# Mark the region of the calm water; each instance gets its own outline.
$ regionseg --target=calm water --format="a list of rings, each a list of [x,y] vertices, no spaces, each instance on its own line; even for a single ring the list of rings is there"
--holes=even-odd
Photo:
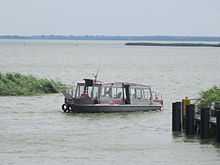
[[[49,95],[32,97],[0,97],[0,164],[14,164],[18,165],[41,164],[45,165],[56,164],[103,164],[107,165],[120,164],[220,164],[220,145],[211,140],[201,140],[197,137],[187,137],[183,134],[171,134],[171,102],[178,101],[184,97],[197,98],[201,90],[220,84],[220,48],[195,48],[173,47],[142,47],[124,46],[124,41],[49,41],[27,40],[0,40],[0,72],[19,72],[25,74],[32,74],[38,77],[45,78],[57,79],[69,84],[74,84],[84,78],[90,78],[99,69],[99,79],[106,81],[128,81],[152,85],[155,90],[163,93],[165,105],[163,111],[153,112],[98,114],[66,114],[61,111],[63,100],[62,94]]]

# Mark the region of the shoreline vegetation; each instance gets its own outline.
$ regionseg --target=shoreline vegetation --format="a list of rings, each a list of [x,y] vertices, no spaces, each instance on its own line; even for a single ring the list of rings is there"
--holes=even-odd
[[[0,96],[33,96],[46,94],[50,94],[57,93],[61,92],[66,89],[65,85],[62,83],[61,82],[47,79],[43,79],[37,78],[31,75],[23,75],[19,73],[1,73],[0,71]]]
[[[216,86],[214,86],[211,88],[201,92],[200,95],[200,97],[198,101],[197,100],[197,105],[199,108],[207,106],[211,106],[211,103],[217,101],[219,102],[220,100],[220,87]]]
[[[162,43],[146,42],[135,42],[131,43],[125,43],[125,45],[132,46],[166,46],[181,47],[220,47],[220,43],[216,44],[200,43]]]

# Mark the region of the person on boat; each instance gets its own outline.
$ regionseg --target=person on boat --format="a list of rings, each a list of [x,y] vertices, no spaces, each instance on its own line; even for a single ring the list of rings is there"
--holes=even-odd
[[[104,96],[106,97],[110,97],[111,95],[111,88],[107,89],[109,88],[105,88]]]
[[[116,97],[117,98],[121,98],[122,94],[122,92],[119,92]]]

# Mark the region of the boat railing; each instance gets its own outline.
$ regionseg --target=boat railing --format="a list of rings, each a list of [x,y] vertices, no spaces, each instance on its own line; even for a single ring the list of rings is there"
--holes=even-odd
[[[69,95],[74,96],[76,90],[75,89],[73,86],[64,86],[67,88],[61,93],[66,94],[71,94]]]
[[[163,99],[162,93],[156,92],[152,92],[153,100],[156,99],[164,100]]]

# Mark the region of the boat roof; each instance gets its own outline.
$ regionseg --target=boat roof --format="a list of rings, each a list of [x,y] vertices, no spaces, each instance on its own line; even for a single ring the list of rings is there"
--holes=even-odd
[[[85,85],[85,83],[86,81],[90,81],[95,82],[94,85],[99,85],[103,84],[103,81],[91,79],[83,79],[85,82],[80,82],[76,84],[81,85]]]
[[[125,82],[113,82],[111,83],[103,83],[103,85],[112,85],[117,86],[118,85],[119,86],[123,84],[123,85],[127,85],[141,87],[145,87],[150,88],[150,86],[142,84],[137,83]]]
[[[104,83],[103,81],[97,80],[96,81],[95,85],[105,85],[103,86],[107,85],[105,86],[111,85],[116,86],[127,85],[141,87],[150,88],[150,86],[142,84],[137,83],[125,82],[112,82]],[[93,79],[82,79],[85,81],[91,81],[95,82],[95,80]],[[85,85],[85,82],[80,82],[82,83],[78,83],[78,85]]]

